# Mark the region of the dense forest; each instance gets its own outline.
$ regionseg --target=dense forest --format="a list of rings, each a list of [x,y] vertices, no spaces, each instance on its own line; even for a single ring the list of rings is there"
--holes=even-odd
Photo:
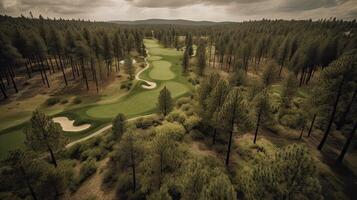
[[[20,104],[28,90],[32,90],[33,99],[37,90],[48,91],[53,87],[65,93],[48,93],[47,105],[30,105],[33,112],[21,124],[0,130],[0,136],[18,128],[24,136],[23,145],[8,152],[0,167],[0,199],[198,199],[206,200],[263,199],[353,199],[357,194],[357,144],[354,138],[357,126],[357,21],[330,20],[265,20],[230,23],[197,25],[161,24],[122,24],[45,18],[41,16],[36,18],[0,16],[0,84],[2,98],[1,107],[16,101]],[[87,132],[81,132],[80,139],[69,136],[53,118],[63,115],[80,122],[76,125],[88,123],[93,125],[88,131],[101,131],[105,125],[112,124],[99,135],[87,139]],[[132,102],[121,107],[112,102],[101,102],[102,94],[112,85],[116,88],[128,88],[120,95],[119,102],[128,98]],[[70,104],[58,99],[76,95],[90,100],[76,103],[54,114],[51,107]],[[139,107],[139,103],[148,103],[153,99],[154,108],[133,114],[127,107]],[[98,109],[89,120],[90,109],[103,104],[111,105],[105,112],[104,117],[95,118],[99,113]],[[153,85],[137,78],[147,68],[151,71],[141,77],[157,82]],[[177,83],[184,83],[188,91],[177,93]],[[156,93],[146,93],[145,87],[157,86]],[[130,98],[141,93],[143,101],[134,102]],[[79,89],[68,90],[75,85],[80,85]],[[164,73],[166,64],[171,71]],[[169,80],[177,81],[174,88]],[[40,85],[32,84],[37,79]]]

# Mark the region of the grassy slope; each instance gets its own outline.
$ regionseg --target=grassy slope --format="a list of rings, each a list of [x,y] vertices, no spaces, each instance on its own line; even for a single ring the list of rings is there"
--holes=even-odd
[[[42,111],[54,116],[66,116],[71,119],[75,119],[77,123],[91,123],[92,127],[84,131],[73,133],[64,133],[69,140],[75,140],[86,136],[110,122],[115,115],[120,112],[124,113],[129,117],[134,117],[155,112],[157,98],[160,90],[165,86],[171,91],[173,97],[177,98],[186,94],[193,90],[193,86],[182,75],[180,64],[181,62],[182,52],[171,49],[164,48],[159,45],[157,41],[151,40],[145,40],[145,44],[152,56],[149,60],[150,64],[150,68],[141,74],[141,78],[157,82],[157,88],[150,90],[143,89],[140,82],[134,82],[134,87],[127,95],[123,95],[119,90],[120,85],[112,85],[104,91],[99,102],[92,103],[90,102],[85,102],[79,105],[58,105]],[[21,120],[20,123],[7,125],[4,129],[0,131],[0,160],[7,154],[8,150],[23,146],[24,135],[22,129],[26,125],[25,121],[30,117],[33,106],[24,106],[26,114],[21,117],[17,114],[14,115]],[[153,64],[154,60],[158,60],[167,62],[172,66],[163,71],[157,71],[154,67],[162,67],[161,65]],[[30,103],[24,105],[38,105],[43,103],[48,97],[35,102],[29,98]],[[170,73],[174,75],[170,80],[157,80],[158,76],[165,76]],[[17,118],[10,118],[9,121],[12,121]],[[154,77],[149,76],[154,73]]]

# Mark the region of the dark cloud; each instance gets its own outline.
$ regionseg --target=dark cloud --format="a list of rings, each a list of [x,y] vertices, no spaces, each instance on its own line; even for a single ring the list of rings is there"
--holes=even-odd
[[[79,14],[83,13],[87,13],[98,7],[102,7],[114,5],[112,0],[55,0],[0,0],[0,6],[1,12],[9,13],[16,12],[28,12],[34,10],[39,12],[50,13],[54,13],[66,15]]]
[[[220,5],[239,4],[243,4],[254,3],[258,2],[269,1],[270,0],[125,0],[133,5],[138,7],[157,8],[176,8],[199,4],[212,5]]]
[[[342,4],[348,1],[349,0],[283,0],[279,5],[277,8],[278,10],[285,11],[294,11],[311,10],[319,8],[325,8],[334,7]]]

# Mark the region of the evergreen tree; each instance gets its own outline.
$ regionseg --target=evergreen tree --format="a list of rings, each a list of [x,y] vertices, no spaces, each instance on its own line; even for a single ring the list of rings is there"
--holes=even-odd
[[[213,127],[213,131],[212,144],[215,144],[217,131],[221,125],[217,114],[216,113],[223,104],[226,97],[230,89],[226,81],[222,80],[219,80],[217,84],[212,91],[206,100],[206,103],[207,107],[203,112],[203,120],[208,126],[212,126]]]
[[[112,132],[115,138],[117,139],[117,138],[121,139],[122,135],[126,132],[127,126],[126,118],[124,114],[123,113],[119,113],[114,119],[112,123]]]
[[[165,116],[172,110],[173,106],[173,102],[170,91],[164,85],[164,87],[160,92],[158,99],[158,103],[157,105],[159,112],[163,114]]]
[[[40,151],[47,150],[50,154],[52,160],[52,164],[57,168],[57,162],[54,154],[56,150],[61,148],[64,144],[63,134],[62,133],[61,128],[59,124],[53,122],[51,118],[40,111],[37,110],[33,112],[32,117],[30,121],[30,126],[25,129],[26,138],[25,139],[25,144],[30,148],[36,151]]]
[[[189,64],[189,60],[190,58],[189,53],[187,49],[185,49],[182,63],[182,70],[183,74],[186,74],[188,72]]]
[[[306,147],[294,144],[283,148],[271,156],[267,155],[264,159],[259,159],[258,164],[253,167],[252,172],[244,173],[240,176],[240,185],[244,193],[245,199],[253,200],[268,199],[323,199],[321,192],[321,187],[318,178],[316,166],[313,159],[309,153]]]
[[[134,68],[133,62],[131,57],[127,57],[124,61],[124,67],[125,71],[128,75],[130,80],[133,80],[134,78],[135,70],[135,66]]]
[[[323,113],[326,117],[328,112],[328,122],[325,130],[324,135],[319,145],[318,144],[318,149],[321,150],[331,130],[336,114],[338,110],[341,97],[349,94],[349,92],[355,92],[349,88],[352,86],[357,84],[356,74],[357,74],[356,60],[357,58],[355,52],[351,51],[343,55],[337,60],[332,63],[327,67],[326,67],[322,73],[321,78],[316,91],[317,92],[316,96],[318,97],[318,103],[320,107],[319,111],[326,111]]]
[[[261,123],[265,123],[272,119],[271,107],[269,97],[269,95],[266,89],[264,89],[256,98],[255,107],[257,120],[256,125],[255,133],[253,143],[255,144],[257,139],[259,128],[261,124]]]
[[[11,179],[17,186],[25,185],[28,189],[33,199],[35,200],[39,199],[38,196],[35,191],[35,181],[39,178],[39,174],[40,175],[36,169],[37,167],[37,163],[33,161],[31,157],[22,150],[17,149],[9,152],[8,156],[4,161],[4,163],[10,167],[13,171],[11,174]]]
[[[242,92],[241,90],[237,88],[233,88],[229,93],[223,105],[218,113],[219,118],[221,121],[221,125],[222,129],[228,132],[229,132],[229,137],[227,153],[225,163],[227,167],[229,163],[230,154],[233,137],[234,126],[238,123],[239,126],[244,127],[247,122],[248,122],[248,118],[246,108],[246,106],[243,100]]]
[[[346,141],[340,154],[338,157],[337,161],[338,163],[342,163],[343,160],[345,155],[346,154],[351,143],[354,137],[357,127],[357,121],[356,121],[346,140]]]
[[[197,74],[200,76],[202,76],[205,68],[206,66],[206,47],[204,42],[202,41],[200,41],[199,45],[196,51],[196,54],[198,58],[196,59],[198,59],[197,64]]]

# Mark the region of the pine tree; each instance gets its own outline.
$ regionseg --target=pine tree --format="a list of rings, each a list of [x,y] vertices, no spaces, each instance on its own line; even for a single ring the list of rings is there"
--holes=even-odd
[[[264,159],[260,158],[257,164],[253,168],[252,170],[247,173],[242,173],[239,179],[241,183],[239,184],[244,194],[246,200],[259,200],[268,198],[273,199],[314,199],[319,200],[323,199],[321,192],[321,187],[318,179],[317,170],[314,160],[305,146],[295,145],[290,145],[277,152],[273,155],[267,155]]]
[[[204,42],[202,41],[200,41],[199,45],[196,51],[196,54],[198,58],[197,65],[197,74],[200,76],[202,76],[205,68],[206,66],[206,47]]]
[[[114,119],[112,123],[112,131],[113,135],[116,139],[118,138],[120,139],[125,132],[127,128],[127,124],[125,115],[123,113],[119,113]]]
[[[213,131],[212,144],[215,144],[217,131],[219,129],[220,125],[220,121],[216,112],[218,112],[220,107],[222,106],[227,95],[230,89],[226,81],[222,80],[219,80],[219,81],[206,100],[206,103],[207,107],[203,112],[203,122],[207,124],[208,125],[213,127]]]
[[[158,103],[157,105],[159,112],[160,112],[165,116],[172,110],[173,106],[173,102],[170,91],[164,85],[164,87],[160,92],[158,99]]]
[[[25,185],[28,189],[33,199],[35,200],[39,199],[38,196],[35,191],[35,183],[33,182],[39,178],[39,174],[36,169],[35,171],[36,165],[36,164],[31,157],[22,150],[16,149],[18,150],[13,150],[9,152],[8,156],[4,161],[5,164],[9,166],[12,170],[14,170],[11,177],[10,178],[15,182],[17,186]]]
[[[320,110],[326,110],[329,115],[328,120],[327,126],[324,132],[324,135],[319,145],[318,144],[318,149],[321,150],[331,130],[334,120],[339,107],[340,99],[344,96],[349,95],[349,92],[355,92],[350,90],[351,85],[357,84],[356,73],[357,75],[357,70],[356,63],[357,57],[354,51],[345,53],[345,54],[325,68],[322,74],[320,82],[318,85],[317,91],[318,103],[320,107]]]
[[[357,121],[355,121],[355,123],[347,138],[342,150],[337,160],[338,163],[342,163],[343,160],[345,155],[346,154],[351,143],[354,137],[357,127]]]
[[[52,160],[52,164],[57,168],[57,162],[54,154],[56,150],[61,148],[64,144],[63,136],[60,125],[53,122],[51,118],[38,110],[37,110],[33,112],[32,117],[30,121],[30,126],[25,129],[26,138],[25,143],[28,147],[36,151],[40,151],[47,150],[50,154]]]
[[[269,95],[266,89],[264,89],[256,98],[255,107],[257,120],[256,125],[255,133],[253,143],[255,144],[257,139],[259,128],[261,124],[261,123],[265,123],[272,119],[271,107],[269,97]]]
[[[128,75],[130,80],[133,80],[134,79],[135,69],[134,65],[133,64],[132,58],[128,57],[124,60],[124,67],[125,71]]]
[[[189,60],[190,58],[189,53],[187,49],[185,49],[182,63],[182,73],[185,74],[188,72],[189,64]]]
[[[225,163],[227,167],[229,163],[229,162],[233,137],[234,126],[238,123],[239,126],[243,126],[248,122],[248,118],[246,109],[246,105],[244,105],[244,103],[242,93],[239,88],[233,88],[229,93],[223,105],[218,114],[219,118],[221,121],[221,125],[222,129],[228,132],[229,132],[229,137],[228,148]]]

